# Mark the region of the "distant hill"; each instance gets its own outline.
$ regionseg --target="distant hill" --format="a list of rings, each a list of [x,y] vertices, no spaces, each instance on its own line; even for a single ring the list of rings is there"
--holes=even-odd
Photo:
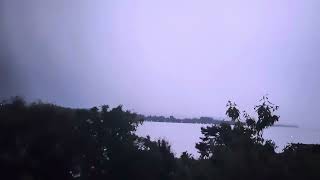
[[[227,121],[223,119],[215,119],[211,117],[190,118],[184,118],[182,119],[176,118],[173,116],[168,117],[162,116],[150,116],[140,115],[141,118],[148,122],[159,122],[178,123],[185,123],[204,124],[220,124],[222,123],[233,124],[235,123],[231,121]],[[275,124],[274,127],[283,127],[294,128],[298,128],[298,126],[294,125]]]
[[[168,117],[162,116],[148,116],[140,115],[142,119],[146,120],[144,121],[155,122],[164,122],[181,123],[189,123],[206,124],[218,124],[225,123],[232,124],[234,123],[230,121],[226,121],[221,119],[215,119],[211,117],[190,118],[186,118],[182,119],[176,118],[173,116]]]

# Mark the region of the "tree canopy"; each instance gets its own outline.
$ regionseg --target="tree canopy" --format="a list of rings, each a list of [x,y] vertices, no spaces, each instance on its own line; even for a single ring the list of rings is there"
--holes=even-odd
[[[104,105],[87,109],[73,109],[42,102],[26,103],[22,98],[16,97],[0,103],[0,167],[2,179],[36,180],[40,179],[53,180],[60,179],[71,180],[75,179],[84,180],[116,179],[159,180],[172,180],[193,179],[197,180],[226,179],[319,179],[320,173],[317,169],[320,165],[320,145],[290,144],[280,153],[276,153],[274,141],[263,138],[263,131],[272,126],[280,119],[276,113],[279,107],[271,103],[267,97],[263,97],[259,105],[254,107],[257,116],[251,116],[245,112],[241,112],[235,103],[228,102],[226,114],[234,123],[224,123],[201,128],[202,137],[195,146],[200,154],[200,159],[195,158],[186,151],[179,157],[175,157],[168,142],[162,139],[152,141],[150,137],[140,137],[135,134],[136,128],[144,122],[139,115],[125,110],[120,106],[114,108]]]

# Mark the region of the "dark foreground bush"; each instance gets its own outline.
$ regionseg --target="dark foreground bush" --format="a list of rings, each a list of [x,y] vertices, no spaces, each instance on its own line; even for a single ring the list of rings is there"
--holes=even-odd
[[[66,180],[70,179],[93,180],[107,179],[116,180],[178,180],[245,179],[320,179],[320,145],[291,144],[287,146],[282,153],[275,153],[275,145],[272,141],[263,139],[263,130],[271,126],[280,119],[276,114],[277,107],[264,98],[261,105],[255,107],[257,114],[256,119],[245,113],[241,113],[234,103],[229,102],[227,112],[234,125],[224,124],[210,126],[201,129],[203,136],[196,146],[201,156],[197,160],[185,151],[179,158],[175,158],[168,143],[164,140],[152,141],[149,137],[145,138],[139,137],[135,134],[135,130],[143,121],[137,114],[122,110],[121,106],[111,109],[107,106],[95,107],[88,109],[72,109],[39,102],[28,104],[20,98],[14,98],[0,103],[0,179],[43,180]]]

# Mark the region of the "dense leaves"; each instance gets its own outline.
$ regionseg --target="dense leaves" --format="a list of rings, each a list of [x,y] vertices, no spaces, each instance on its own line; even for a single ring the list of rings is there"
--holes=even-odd
[[[263,130],[274,125],[279,119],[279,116],[275,114],[279,107],[271,103],[266,96],[261,101],[261,105],[255,106],[255,110],[257,114],[257,120],[249,115],[244,110],[243,115],[243,119],[240,118],[240,112],[236,104],[229,101],[227,105],[228,108],[226,113],[231,120],[235,122],[233,126],[227,123],[200,128],[203,135],[200,142],[195,145],[200,155],[200,161],[209,161],[211,169],[216,174],[212,177],[217,177],[223,179],[268,179],[272,178],[285,179],[290,177],[292,179],[306,177],[320,177],[316,171],[310,171],[309,169],[313,169],[320,165],[319,156],[319,146],[316,147],[317,151],[309,151],[300,154],[302,159],[302,155],[306,155],[307,161],[311,161],[309,166],[303,166],[298,163],[294,160],[287,163],[290,160],[297,158],[294,148],[302,150],[302,146],[289,145],[283,153],[277,154],[275,151],[276,147],[274,141],[263,139]],[[291,168],[293,164],[301,169],[297,169]],[[311,146],[305,145],[305,148],[309,148]],[[296,177],[294,174],[300,174]],[[286,161],[283,157],[286,157]],[[308,170],[304,169],[308,167]],[[310,159],[317,158],[314,160]]]
[[[40,102],[28,104],[21,98],[16,97],[0,103],[0,163],[1,179],[60,180],[98,180],[102,179],[121,180],[131,179],[135,180],[186,180],[233,179],[319,179],[320,175],[318,168],[320,164],[320,145],[291,144],[286,147],[282,153],[275,153],[276,147],[272,140],[264,140],[263,135],[263,130],[271,126],[280,119],[275,113],[278,107],[269,102],[268,98],[264,97],[261,101],[261,105],[255,107],[257,117],[252,117],[245,112],[241,113],[235,103],[228,102],[226,113],[234,123],[224,123],[200,129],[203,135],[196,147],[201,155],[198,160],[186,151],[178,158],[172,153],[170,144],[166,141],[161,139],[154,141],[149,136],[145,138],[136,136],[135,131],[143,121],[139,115],[124,110],[121,106],[110,108],[105,105],[88,109],[73,109]]]
[[[111,109],[108,106],[94,107],[90,109],[73,109],[56,106],[51,104],[37,103],[27,104],[20,98],[14,98],[10,100],[2,102],[0,108],[0,166],[2,179],[22,179],[26,178],[37,179],[148,179],[169,179],[174,168],[174,156],[170,149],[170,145],[165,141],[154,142],[149,139],[137,137],[134,133],[138,125],[142,123],[142,119],[139,119],[137,115],[128,111],[123,111],[121,106]]]

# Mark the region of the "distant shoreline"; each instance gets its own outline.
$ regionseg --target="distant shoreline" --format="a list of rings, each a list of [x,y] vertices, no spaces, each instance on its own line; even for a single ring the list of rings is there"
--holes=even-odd
[[[144,115],[143,119],[147,122],[156,122],[175,123],[179,123],[198,124],[214,124],[216,125],[224,123],[232,125],[235,123],[231,121],[217,120],[216,120],[212,118],[204,117],[206,118],[201,117],[203,118],[184,119],[177,119],[172,117],[170,118],[166,118],[162,116],[150,117],[152,116],[146,117]],[[271,127],[277,127],[294,128],[298,128],[300,127],[296,125],[280,124],[276,124]]]

